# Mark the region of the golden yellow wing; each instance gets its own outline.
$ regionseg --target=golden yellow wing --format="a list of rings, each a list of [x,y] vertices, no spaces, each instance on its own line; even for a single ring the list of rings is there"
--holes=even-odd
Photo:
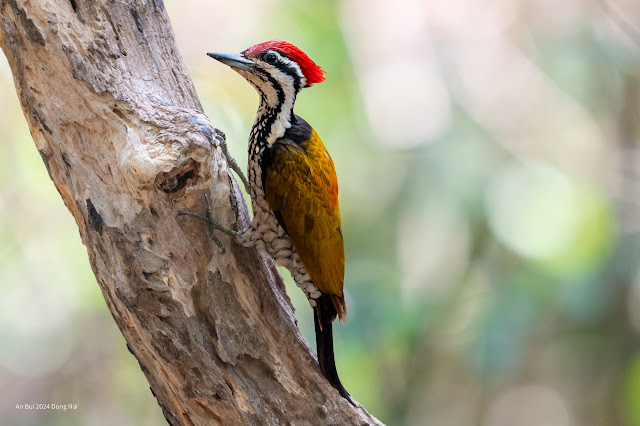
[[[272,146],[265,158],[268,164],[263,164],[263,179],[267,203],[272,210],[279,213],[294,247],[301,259],[314,284],[322,293],[342,297],[345,265],[344,248],[338,202],[338,187],[334,164],[328,152],[316,132],[312,128],[307,139],[295,142],[289,139],[281,139]]]

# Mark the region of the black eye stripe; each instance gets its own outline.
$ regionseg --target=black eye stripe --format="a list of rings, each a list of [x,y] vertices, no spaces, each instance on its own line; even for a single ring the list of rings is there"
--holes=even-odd
[[[294,79],[294,86],[297,92],[300,87],[300,80],[301,80],[298,69],[293,65],[288,65],[281,62],[277,62],[274,66],[284,73],[290,76]]]
[[[293,79],[294,89],[296,93],[300,90],[301,86],[302,75],[301,71],[295,62],[285,63],[279,59],[272,66]],[[284,102],[284,92],[282,87],[266,68],[260,68],[256,68],[257,76],[263,81],[271,86],[275,89],[280,103]],[[261,58],[264,61],[266,55],[270,53],[275,55],[277,57],[288,57],[280,52],[266,51]]]

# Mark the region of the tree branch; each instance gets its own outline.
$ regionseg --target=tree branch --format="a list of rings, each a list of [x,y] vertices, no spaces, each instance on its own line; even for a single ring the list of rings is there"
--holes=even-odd
[[[106,303],[146,376],[167,420],[173,425],[250,424],[380,424],[361,407],[353,408],[322,376],[311,349],[300,334],[282,282],[272,262],[220,235],[226,249],[225,255],[209,240],[204,223],[176,215],[179,210],[204,211],[203,192],[209,192],[214,216],[224,223],[244,226],[249,218],[244,201],[221,153],[222,134],[209,124],[179,54],[162,1],[0,0],[0,45],[8,58],[20,99],[35,144],[60,195],[75,219]]]

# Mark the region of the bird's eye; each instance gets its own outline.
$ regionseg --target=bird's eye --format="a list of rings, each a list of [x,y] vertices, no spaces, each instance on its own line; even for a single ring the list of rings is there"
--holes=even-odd
[[[278,58],[276,54],[272,52],[266,52],[263,56],[263,61],[269,64],[274,64],[276,63]]]

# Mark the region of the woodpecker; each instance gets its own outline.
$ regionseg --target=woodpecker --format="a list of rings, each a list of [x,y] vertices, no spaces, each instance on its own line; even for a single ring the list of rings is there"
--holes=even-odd
[[[301,90],[325,80],[325,72],[301,50],[288,42],[273,40],[252,46],[239,54],[223,53],[208,53],[209,56],[232,68],[248,81],[259,93],[260,103],[250,134],[247,189],[251,198],[253,220],[247,228],[239,231],[230,230],[210,217],[210,207],[206,219],[209,224],[233,237],[235,241],[245,246],[255,246],[273,258],[275,262],[289,270],[297,286],[303,290],[313,309],[318,359],[321,370],[330,383],[351,404],[355,404],[341,383],[336,370],[333,347],[332,322],[337,318],[344,323],[346,319],[346,310],[343,288],[345,263],[343,237],[338,202],[338,184],[333,160],[316,131],[303,119],[293,113],[296,97]]]

